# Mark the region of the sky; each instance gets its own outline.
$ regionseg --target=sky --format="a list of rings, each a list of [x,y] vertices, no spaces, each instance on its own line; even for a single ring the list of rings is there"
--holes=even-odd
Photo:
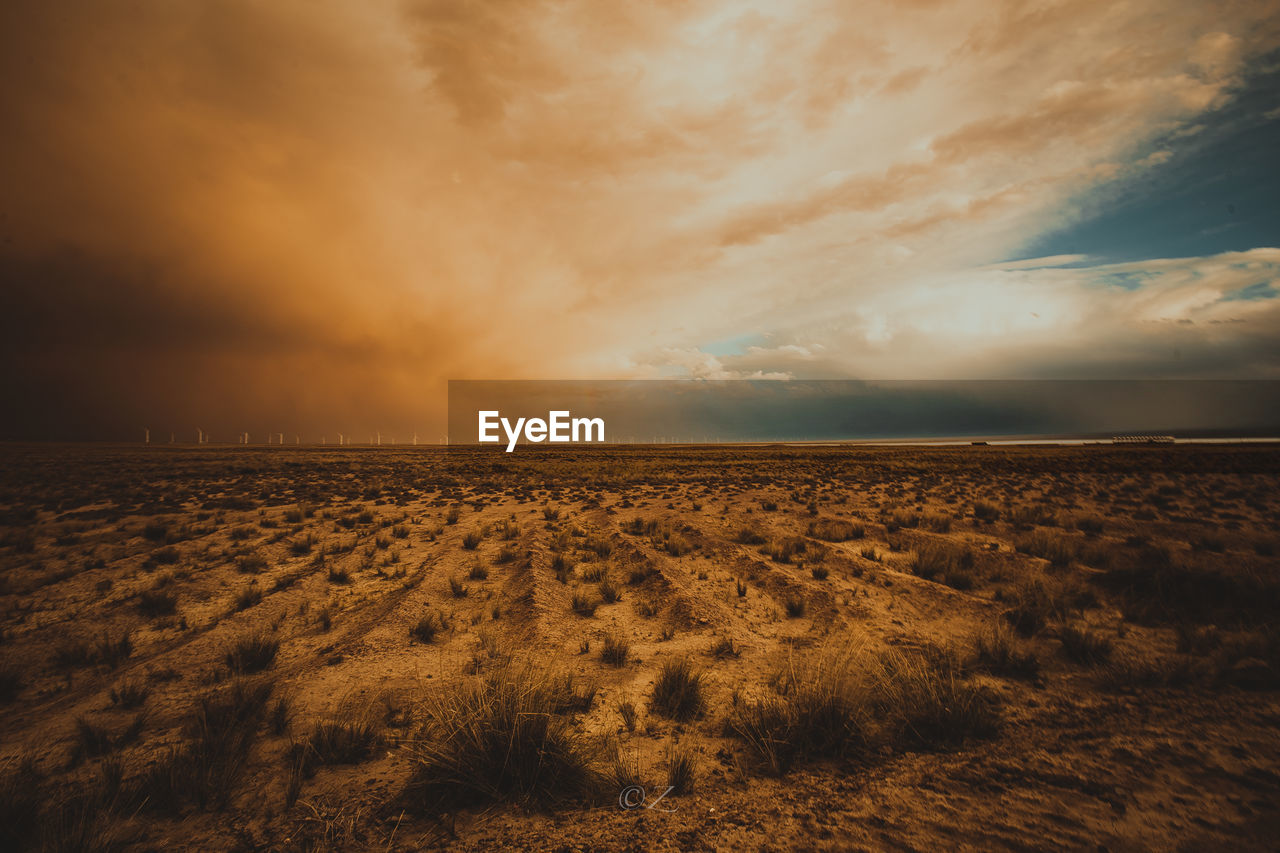
[[[1280,379],[1280,183],[1274,163],[1280,127],[1280,2],[958,0],[954,2],[599,2],[576,0],[363,2],[218,0],[16,0],[0,11],[0,343],[4,357],[0,438],[137,439],[143,427],[189,441],[198,427],[223,442],[248,434],[430,436],[444,428],[448,379],[752,378],[855,379]]]

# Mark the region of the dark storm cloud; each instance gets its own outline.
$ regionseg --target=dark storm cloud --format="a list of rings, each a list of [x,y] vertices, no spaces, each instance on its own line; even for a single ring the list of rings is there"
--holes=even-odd
[[[1235,300],[1217,309],[1168,276],[1125,296],[1049,269],[1021,277],[988,268],[1073,218],[1082,195],[1156,171],[1174,155],[1151,150],[1231,101],[1247,70],[1280,43],[1275,2],[1205,4],[963,1],[952,4],[686,3],[603,4],[587,0],[393,3],[209,0],[13,2],[0,7],[0,250],[7,373],[0,436],[136,437],[142,429],[235,433],[432,432],[443,423],[446,379],[475,377],[710,375],[930,376],[963,365],[982,376],[1013,358],[1049,373],[1108,352],[1124,365],[1131,339],[1153,365],[1176,337],[1144,324],[1194,322],[1201,344],[1180,346],[1183,373],[1267,370],[1268,300]],[[700,344],[750,336],[768,343],[722,359],[699,351]],[[1222,276],[1219,296],[1273,280]],[[1214,258],[1184,258],[1190,269]]]

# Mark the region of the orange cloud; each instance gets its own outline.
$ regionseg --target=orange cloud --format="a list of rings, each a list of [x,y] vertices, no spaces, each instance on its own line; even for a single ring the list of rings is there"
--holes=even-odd
[[[896,293],[930,294],[931,283],[992,263],[1072,214],[1071,198],[1084,189],[1161,164],[1149,141],[1197,121],[1226,98],[1249,65],[1280,43],[1275,3],[1015,3],[667,2],[610,5],[582,0],[362,3],[142,0],[123,14],[115,3],[6,4],[0,12],[0,181],[5,187],[0,236],[6,360],[19,366],[0,392],[19,402],[0,434],[114,434],[196,423],[213,432],[429,431],[442,421],[447,378],[606,376],[648,371],[654,357],[670,367],[752,375],[805,349],[804,370],[859,371],[871,363],[927,368],[894,347],[915,345],[891,308]],[[778,331],[780,350],[751,364],[710,363],[697,354],[699,344],[749,329]],[[838,344],[864,321],[873,327],[878,361],[861,363]],[[825,335],[819,358],[794,336]]]

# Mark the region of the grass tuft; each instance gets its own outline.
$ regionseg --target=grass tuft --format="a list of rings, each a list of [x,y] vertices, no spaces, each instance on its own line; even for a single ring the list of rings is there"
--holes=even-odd
[[[587,708],[595,694],[594,684],[582,685],[573,675],[523,662],[512,662],[485,671],[482,675],[451,684],[428,698],[429,721],[415,746],[409,750],[415,766],[404,796],[406,806],[427,814],[437,814],[463,806],[506,800],[526,801],[545,806],[593,798],[601,788],[602,776],[596,765],[600,754],[600,744],[578,732],[568,715]]]
[[[410,630],[411,636],[425,644],[431,643],[437,635],[447,629],[447,621],[440,613],[433,611],[424,614]]]
[[[1112,654],[1114,643],[1111,638],[1100,633],[1091,626],[1086,624],[1063,625],[1059,634],[1062,652],[1067,658],[1076,663],[1090,665],[1107,662]]]
[[[703,673],[695,669],[689,660],[683,658],[664,663],[655,682],[650,706],[653,711],[669,718],[680,721],[689,720],[701,714],[705,708],[705,699],[703,693]]]
[[[890,749],[945,746],[994,733],[999,718],[989,695],[964,680],[959,667],[951,658],[917,651],[892,650],[876,655],[859,646],[815,652],[793,661],[774,680],[776,693],[751,701],[738,701],[729,719],[728,729],[746,742],[768,771],[779,775],[803,758],[846,758],[878,746]]]
[[[602,645],[601,654],[602,661],[614,667],[624,667],[628,661],[630,649],[630,641],[624,636],[617,633],[610,633],[605,635]]]
[[[278,639],[262,634],[253,634],[239,638],[224,652],[224,660],[229,670],[238,674],[256,673],[268,668],[275,659],[280,643]]]
[[[975,664],[978,668],[999,676],[1026,679],[1035,679],[1040,671],[1040,662],[1033,651],[1023,648],[1015,632],[1007,622],[997,621],[974,637]]]

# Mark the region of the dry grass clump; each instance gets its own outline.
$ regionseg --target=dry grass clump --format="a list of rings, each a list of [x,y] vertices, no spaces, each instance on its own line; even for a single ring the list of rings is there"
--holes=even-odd
[[[667,785],[670,793],[674,795],[681,795],[689,793],[694,789],[698,770],[698,760],[697,753],[693,747],[688,744],[672,743],[666,751],[667,775]]]
[[[844,519],[821,518],[808,523],[808,536],[830,542],[842,542],[864,538],[866,531],[864,525],[855,523]]]
[[[619,704],[618,711],[628,732],[634,731],[638,715],[638,711],[634,702],[630,700],[625,700]]]
[[[651,536],[659,532],[662,527],[662,523],[657,519],[647,519],[637,516],[629,521],[623,522],[620,527],[626,533],[638,536],[642,535]]]
[[[1037,678],[1041,667],[1040,662],[1034,652],[1025,648],[1007,622],[997,621],[974,636],[975,667],[996,675],[1015,678],[1032,679]]]
[[[738,702],[728,721],[728,729],[745,741],[770,773],[782,774],[799,760],[813,758],[846,758],[878,745],[891,748],[947,746],[994,733],[999,717],[990,696],[964,679],[961,669],[952,658],[915,651],[891,650],[877,655],[858,645],[819,651],[792,661],[774,680],[776,693],[757,700]]]
[[[774,540],[768,540],[759,550],[775,562],[788,564],[800,557],[805,556],[811,550],[809,542],[803,537],[792,536]]]
[[[1019,585],[1012,593],[1012,607],[1003,614],[1005,618],[1018,634],[1025,637],[1030,637],[1042,630],[1057,611],[1056,600],[1049,588],[1043,581],[1037,578],[1033,578]]]
[[[1071,661],[1082,664],[1091,665],[1105,662],[1110,658],[1114,645],[1113,639],[1100,633],[1088,624],[1063,625],[1059,634],[1062,653]]]
[[[234,610],[239,611],[246,610],[255,606],[262,601],[263,594],[260,588],[252,584],[247,587],[237,594],[234,604]]]
[[[576,592],[571,597],[570,606],[571,610],[578,615],[584,617],[590,617],[594,615],[596,610],[600,605],[600,600],[589,596],[584,593]]]
[[[973,517],[979,521],[989,523],[998,520],[1000,516],[1000,509],[993,504],[983,501],[976,501],[973,506]]]
[[[134,650],[131,630],[127,629],[117,632],[107,629],[92,641],[81,639],[67,641],[57,647],[52,655],[52,663],[59,668],[66,669],[82,666],[95,665],[108,669],[114,669],[131,656]]]
[[[227,687],[200,699],[186,728],[187,743],[172,750],[138,782],[137,798],[143,807],[174,813],[189,804],[202,808],[224,808],[242,775],[274,685],[270,680],[237,680]]]
[[[863,748],[868,740],[871,708],[869,683],[850,650],[803,657],[792,661],[774,680],[777,693],[757,700],[738,701],[728,721],[728,728],[747,743],[769,772],[776,775],[784,773],[799,759],[806,757],[841,757]]]
[[[594,563],[581,566],[578,571],[580,577],[583,581],[591,583],[597,583],[603,580],[607,575],[607,566],[601,563]]]
[[[272,664],[279,649],[280,641],[276,638],[259,633],[245,636],[235,641],[224,653],[224,659],[228,669],[237,674],[255,673],[264,670]]]
[[[998,728],[999,713],[992,695],[967,680],[957,660],[948,655],[936,655],[913,651],[891,651],[881,656],[876,680],[875,707],[881,721],[881,736],[886,737],[890,745],[923,748],[958,745],[968,740],[993,736]]]
[[[290,757],[294,767],[305,776],[311,776],[317,766],[322,766],[358,763],[369,757],[381,740],[378,726],[370,715],[358,713],[345,713],[318,722],[305,738],[294,743]]]
[[[629,640],[623,635],[616,633],[610,633],[605,635],[602,646],[601,657],[602,661],[614,667],[620,667],[625,666],[628,660],[630,645]]]
[[[634,535],[646,535],[655,548],[661,549],[673,557],[682,557],[695,549],[693,544],[667,522],[654,519],[643,519],[637,518],[622,524],[622,531]]]
[[[964,590],[971,589],[977,580],[974,570],[974,552],[967,546],[944,541],[929,541],[920,545],[913,556],[910,565],[911,571],[918,576],[931,580],[937,580],[957,589]]]
[[[1025,530],[1037,525],[1052,526],[1057,523],[1056,517],[1051,509],[1041,504],[1027,503],[1009,507],[1005,513],[1007,521],[1016,528]]]
[[[584,683],[571,674],[525,662],[514,661],[485,671],[482,675],[456,682],[427,698],[428,721],[411,753],[415,768],[404,795],[406,806],[432,815],[461,806],[511,799],[529,801],[545,806],[593,797],[600,787],[602,777],[596,765],[601,745],[577,731],[569,715],[587,710],[595,695],[595,683]]]
[[[708,654],[718,659],[735,658],[740,656],[742,650],[731,636],[723,636],[716,639],[712,644],[708,650]]]
[[[124,849],[132,839],[116,820],[123,814],[135,812],[131,794],[124,787],[124,766],[118,755],[102,760],[95,775],[69,790],[43,775],[32,758],[26,757],[8,759],[0,770],[0,850],[76,851],[80,853],[102,853]]]
[[[131,656],[134,649],[131,630],[125,629],[118,632],[107,630],[102,632],[92,646],[92,658],[98,664],[109,669],[114,669]]]
[[[621,600],[622,596],[621,589],[607,576],[599,583],[599,590],[601,598],[604,603],[611,604],[616,603]]]
[[[664,663],[654,684],[650,707],[654,712],[672,719],[682,721],[691,719],[702,713],[705,708],[705,698],[703,692],[703,673],[695,668],[689,660],[682,658]]]
[[[423,615],[419,620],[410,630],[411,636],[425,644],[431,643],[438,634],[448,629],[448,621],[443,615],[434,610]]]
[[[1055,568],[1067,568],[1079,557],[1080,543],[1076,540],[1064,535],[1042,530],[1036,530],[1015,538],[1014,547],[1018,552],[1045,559]]]

